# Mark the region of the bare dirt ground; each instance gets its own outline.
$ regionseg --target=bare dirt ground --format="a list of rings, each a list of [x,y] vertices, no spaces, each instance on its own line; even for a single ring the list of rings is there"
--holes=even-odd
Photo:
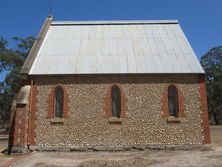
[[[7,161],[11,159],[13,159],[13,157],[9,156],[7,156],[1,153],[3,151],[7,148],[8,142],[7,138],[5,141],[5,135],[0,135],[0,166],[1,167],[1,163],[2,164]]]
[[[213,151],[152,151],[148,151],[126,152],[83,152],[77,153],[79,152],[69,153],[50,153],[46,152],[40,153],[41,152],[34,153],[27,157],[14,163],[13,167],[14,166],[19,167],[47,167],[49,166],[54,167],[58,167],[62,166],[69,167],[71,166],[76,167],[137,167],[135,166],[142,167],[212,167],[222,167],[222,149],[218,149]]]
[[[120,152],[57,152],[35,152],[24,158],[16,161],[12,166],[15,167],[222,167],[222,126],[211,126],[211,138],[212,142],[213,150],[204,149],[200,150],[190,150],[186,151],[176,150],[157,151],[153,150],[142,151]],[[0,157],[0,165],[1,163],[1,155]]]

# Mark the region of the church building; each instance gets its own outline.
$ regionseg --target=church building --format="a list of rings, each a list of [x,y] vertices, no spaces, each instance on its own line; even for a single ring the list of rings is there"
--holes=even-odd
[[[21,89],[12,111],[12,125],[10,139],[11,150],[24,150],[28,149],[39,150],[76,150],[80,149],[111,150],[117,148],[135,148],[139,147],[150,148],[164,148],[172,146],[178,147],[189,146],[197,146],[210,143],[207,102],[206,97],[205,73],[177,20],[95,21],[54,21],[52,17],[47,17],[21,71],[27,78],[26,83]]]

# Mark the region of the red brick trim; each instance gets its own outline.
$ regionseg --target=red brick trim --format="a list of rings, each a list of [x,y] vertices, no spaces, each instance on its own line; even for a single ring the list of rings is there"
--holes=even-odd
[[[128,112],[127,102],[127,98],[125,94],[121,85],[116,83],[111,85],[108,88],[108,90],[104,98],[104,105],[105,117],[108,117],[106,118],[112,117],[112,97],[111,90],[112,92],[112,87],[115,85],[119,87],[121,92],[121,113],[120,117],[122,118],[126,118],[127,110]]]
[[[36,123],[37,115],[36,117],[37,108],[38,98],[37,100],[38,93],[38,89],[37,85],[32,85],[31,88],[30,103],[30,107],[29,124],[29,142],[27,142],[31,145],[35,145],[36,141],[35,143],[36,135]]]
[[[62,118],[68,118],[68,114],[70,109],[69,107],[69,103],[70,101],[68,95],[68,94],[65,87],[64,86],[59,84],[60,85],[56,85],[52,86],[52,88],[48,98],[48,111],[47,118],[54,118],[55,104],[55,97],[54,99],[55,94],[54,91],[55,93],[55,89],[56,87],[60,87],[62,88],[64,93],[63,104],[63,114]]]
[[[10,142],[10,148],[14,146],[27,146],[27,141],[28,121],[28,106],[24,104],[17,104],[15,111],[15,113],[13,114],[11,130],[10,135],[10,139],[9,144]]]
[[[210,138],[210,132],[209,125],[208,114],[207,97],[206,90],[205,77],[206,76],[202,75],[200,76],[199,77],[199,90],[200,104],[201,116],[202,120],[201,125],[203,133],[203,144],[209,144],[211,143]]]
[[[162,116],[165,118],[170,116],[168,104],[168,89],[170,85],[174,85],[177,89],[178,93],[179,105],[179,110],[178,117],[180,118],[185,117],[185,110],[184,101],[184,97],[180,89],[179,90],[179,86],[175,84],[167,84],[165,87],[162,97]]]

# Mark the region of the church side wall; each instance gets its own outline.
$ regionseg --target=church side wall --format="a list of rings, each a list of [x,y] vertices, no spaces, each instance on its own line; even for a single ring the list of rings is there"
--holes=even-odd
[[[36,127],[35,132],[35,145],[38,146],[125,146],[148,145],[196,145],[203,144],[204,138],[203,127],[203,115],[201,108],[199,76],[195,75],[142,75],[138,76],[132,75],[121,75],[117,76],[109,75],[97,75],[74,76],[70,75],[68,76],[38,76],[34,77],[34,85],[36,86],[38,93],[36,97],[36,118],[35,123]],[[180,122],[168,122],[166,117],[164,117],[163,108],[164,108],[163,95],[165,87],[170,84],[175,84],[179,88],[183,98],[183,117],[180,118]],[[56,84],[62,85],[66,90],[68,96],[67,101],[69,110],[66,117],[63,122],[57,123],[53,123],[51,118],[47,117],[49,109],[49,96]],[[107,97],[108,92],[113,84],[119,85],[124,95],[126,108],[124,108],[124,116],[121,123],[110,123],[106,113]]]

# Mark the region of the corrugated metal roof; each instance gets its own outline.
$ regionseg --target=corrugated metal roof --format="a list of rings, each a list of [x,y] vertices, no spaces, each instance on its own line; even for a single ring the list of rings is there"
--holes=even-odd
[[[53,21],[50,26],[29,73],[31,75],[62,74],[134,74],[138,73],[142,74],[155,73],[204,73],[204,72],[190,45],[180,27],[177,21],[119,21],[87,22],[63,22]]]

